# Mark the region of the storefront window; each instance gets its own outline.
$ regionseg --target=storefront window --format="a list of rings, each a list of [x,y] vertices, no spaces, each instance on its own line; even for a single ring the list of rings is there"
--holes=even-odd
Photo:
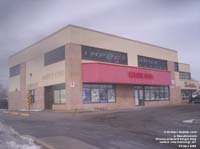
[[[166,86],[165,89],[164,95],[165,93],[164,99],[169,99],[169,87]]]
[[[161,96],[158,98],[162,99],[165,99],[165,88],[164,87],[160,87],[160,92],[159,96]]]
[[[195,90],[182,89],[181,91],[182,99],[185,100],[190,100],[192,98],[192,94]]]
[[[146,100],[150,100],[150,91],[149,87],[147,88],[146,86],[145,91],[145,98]]]
[[[59,104],[60,102],[60,94],[59,90],[54,90],[54,104]]]
[[[65,89],[61,89],[59,90],[54,90],[54,104],[61,104],[65,103],[65,98],[66,100],[65,95]]]
[[[83,84],[83,88],[82,99],[83,103],[98,103],[111,102],[115,102],[115,90],[113,86],[113,85],[96,84]]]
[[[107,102],[108,100],[108,94],[106,89],[99,89],[99,92],[100,102]]]
[[[145,101],[146,100],[164,100],[169,99],[169,90],[168,86],[144,86]]]
[[[60,90],[60,103],[65,103],[66,98],[65,94],[66,90],[65,89],[61,89],[63,90]]]
[[[150,100],[155,100],[155,96],[154,87],[152,86],[150,87],[151,91],[150,89],[151,96]]]
[[[108,89],[108,102],[115,102],[115,90],[113,89]]]
[[[85,103],[89,103],[91,99],[90,98],[90,93],[91,95],[90,90],[89,88],[83,88],[82,99],[84,104]]]
[[[99,93],[99,89],[91,89],[91,101],[94,102],[99,102],[100,101],[99,98],[100,100]]]

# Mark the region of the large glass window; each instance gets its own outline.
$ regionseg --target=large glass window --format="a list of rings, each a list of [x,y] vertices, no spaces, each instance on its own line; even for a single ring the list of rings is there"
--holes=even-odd
[[[90,88],[83,88],[82,95],[83,104],[84,103],[90,103],[91,99],[91,95]]]
[[[181,91],[182,99],[185,100],[190,100],[192,97],[192,93],[196,91],[195,90],[183,89]]]
[[[149,91],[151,91],[149,86],[145,86],[145,98],[146,100],[150,100],[151,98],[151,92]]]
[[[179,72],[179,78],[182,79],[186,79],[190,80],[191,78],[191,74],[188,72]]]
[[[60,90],[54,90],[54,104],[59,104],[60,102]]]
[[[48,65],[61,61],[65,59],[65,47],[63,46],[60,47],[55,49],[46,53],[45,52],[44,59],[44,64],[45,66]]]
[[[9,71],[9,76],[11,77],[16,76],[20,74],[20,64],[19,64],[17,65],[16,65],[10,68]]]
[[[115,89],[113,85],[101,84],[83,84],[83,88],[82,99],[83,103],[100,103],[111,102],[115,102]]]
[[[61,83],[63,84],[58,84],[51,86],[48,87],[48,91],[47,94],[49,102],[51,100],[53,104],[64,104],[66,101],[66,96],[65,83]]]
[[[100,88],[99,91],[99,96],[100,102],[108,102],[108,90],[103,88]]]
[[[141,67],[153,68],[157,69],[161,69],[165,70],[169,69],[167,67],[167,61],[165,60],[158,59],[142,56],[138,56],[138,66]]]
[[[113,89],[108,89],[108,102],[115,102],[115,90]]]
[[[99,94],[99,90],[100,89],[95,88],[91,89],[91,102],[99,102],[101,100],[99,100],[100,98]]]
[[[127,65],[128,63],[127,53],[115,51],[109,50],[93,47],[86,46],[82,46],[82,59],[89,60],[99,61],[106,62],[110,63],[123,64]]]
[[[61,104],[65,103],[65,98],[66,100],[65,95],[65,91],[66,93],[65,89],[56,89],[58,90],[54,90],[54,104]]]
[[[145,100],[164,100],[169,99],[169,87],[167,86],[144,86],[144,94]]]

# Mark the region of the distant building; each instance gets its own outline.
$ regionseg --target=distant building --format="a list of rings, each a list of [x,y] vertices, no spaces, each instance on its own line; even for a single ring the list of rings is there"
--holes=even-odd
[[[198,82],[191,79],[190,66],[187,64],[179,63],[178,58],[177,51],[137,41],[113,35],[79,27],[73,25],[69,25],[63,29],[13,55],[9,59],[10,76],[9,95],[9,109],[15,110],[26,109],[26,98],[28,91],[32,96],[33,102],[31,105],[31,110],[42,110],[46,109],[61,110],[91,110],[99,108],[111,109],[128,108],[136,106],[153,106],[170,105],[186,103],[191,96],[192,92],[198,88]]]

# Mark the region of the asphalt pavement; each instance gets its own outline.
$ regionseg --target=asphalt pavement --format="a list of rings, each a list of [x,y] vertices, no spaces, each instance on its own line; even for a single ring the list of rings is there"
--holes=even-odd
[[[146,108],[145,107],[122,110],[89,112],[78,113],[56,112],[51,111],[31,112],[29,116],[11,115],[7,113],[0,112],[0,120],[3,124],[11,127],[20,134],[32,136],[45,143],[50,147],[58,149],[177,149],[179,144],[162,144],[155,140],[157,138],[165,138],[171,135],[169,134],[165,134],[164,131],[197,131],[199,137],[200,123],[200,105],[181,105],[183,106],[178,106]],[[197,138],[196,148],[194,147],[191,149],[196,149],[200,148],[200,139]]]

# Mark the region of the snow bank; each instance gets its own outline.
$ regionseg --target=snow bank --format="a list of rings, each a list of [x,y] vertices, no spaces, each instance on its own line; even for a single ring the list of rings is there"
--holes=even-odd
[[[34,145],[34,141],[31,138],[27,136],[23,136],[18,133],[12,128],[6,125],[1,122],[0,123],[0,149],[41,149],[41,147],[36,145],[35,143]]]

